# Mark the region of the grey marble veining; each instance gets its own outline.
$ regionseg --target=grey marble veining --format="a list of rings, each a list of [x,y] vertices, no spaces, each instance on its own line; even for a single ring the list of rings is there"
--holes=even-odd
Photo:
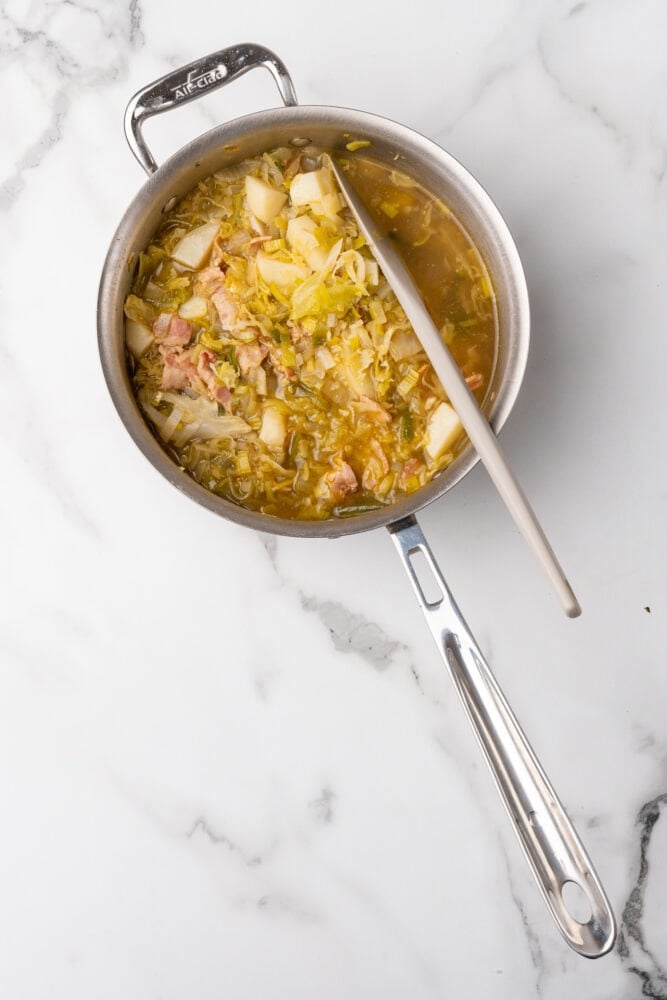
[[[667,803],[666,791],[643,805],[637,818],[637,825],[639,829],[639,852],[637,878],[622,909],[617,951],[628,972],[638,977],[641,982],[643,995],[656,999],[667,995],[667,971],[664,957],[656,954],[646,941],[644,927],[645,893],[651,871],[648,857],[655,826],[659,821]],[[652,859],[652,864],[659,864],[661,859],[660,854]]]

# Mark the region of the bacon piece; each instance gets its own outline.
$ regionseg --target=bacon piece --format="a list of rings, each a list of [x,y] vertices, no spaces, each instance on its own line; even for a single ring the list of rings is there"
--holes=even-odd
[[[214,366],[218,359],[216,354],[204,348],[199,355],[196,370],[197,374],[206,387],[211,398],[214,398],[213,394],[218,387],[218,383]]]
[[[158,343],[170,346],[184,346],[190,341],[192,334],[192,329],[191,324],[187,321],[174,314],[164,312],[159,315],[154,322],[153,327],[153,332]]]
[[[228,387],[218,384],[215,366],[219,359],[216,354],[204,348],[199,355],[197,367],[197,374],[208,392],[209,397],[215,402],[221,403],[227,411],[231,411],[231,406],[232,394]]]
[[[419,460],[415,458],[410,458],[405,464],[399,478],[399,484],[400,488],[404,489],[409,478],[411,478],[418,470],[422,466]]]
[[[191,387],[200,395],[208,396],[215,402],[219,402],[228,410],[232,395],[228,388],[218,384],[215,368],[218,359],[216,354],[208,350],[202,350],[199,354],[196,366],[192,358],[193,350],[184,351],[181,347],[162,344],[159,349],[164,363],[162,378],[162,388],[181,390]]]
[[[391,415],[384,406],[364,395],[361,395],[358,401],[353,402],[352,405],[356,410],[383,424],[391,423]]]
[[[168,334],[169,328],[173,314],[164,312],[166,313],[160,313],[153,324],[153,332],[157,341],[161,341],[165,339]]]
[[[237,323],[238,315],[237,307],[227,290],[224,287],[210,295],[218,313],[222,327],[227,330],[232,332]]]
[[[208,266],[200,271],[195,280],[195,291],[202,294],[209,296],[225,283],[225,275],[219,266]]]
[[[469,376],[465,380],[472,392],[474,391],[482,386],[484,380],[482,374],[477,372],[475,372]]]
[[[211,395],[213,400],[223,405],[228,412],[231,412],[231,407],[232,393],[226,386],[220,385],[211,390]]]
[[[169,357],[165,362],[162,374],[161,386],[163,390],[182,390],[188,387],[189,383],[188,375],[183,369],[173,362],[173,358]]]
[[[276,374],[288,381],[292,381],[296,379],[296,374],[293,368],[286,366],[282,359],[282,353],[281,348],[262,330],[258,330],[259,336],[262,347],[265,347],[269,358],[269,363]]]
[[[237,305],[225,287],[225,276],[219,267],[208,267],[201,271],[195,283],[197,291],[209,297],[215,306],[219,316],[222,327],[231,332],[237,324],[238,314]]]
[[[163,342],[168,345],[186,345],[190,341],[192,334],[192,328],[189,322],[175,315],[171,321],[169,328],[168,335]]]
[[[249,373],[260,365],[268,353],[268,347],[257,343],[242,345],[236,348],[236,355],[242,376],[246,378]]]
[[[162,376],[162,386],[163,390],[172,389],[181,390],[187,388],[189,383],[198,393],[205,393],[206,387],[197,376],[197,370],[191,358],[191,351],[183,351],[181,347],[175,347],[165,344],[161,344],[159,349],[164,365]]]
[[[337,500],[340,500],[357,491],[358,487],[358,482],[354,472],[347,462],[342,462],[335,471],[327,474],[323,477],[326,484],[333,498]]]

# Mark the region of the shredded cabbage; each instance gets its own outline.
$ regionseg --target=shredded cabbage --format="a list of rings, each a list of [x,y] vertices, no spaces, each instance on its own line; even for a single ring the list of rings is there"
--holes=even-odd
[[[451,461],[463,442],[447,442],[448,453],[434,455],[433,416],[447,399],[420,344],[336,188],[335,179],[318,150],[282,148],[222,169],[204,180],[170,212],[140,258],[125,310],[129,322],[153,332],[153,343],[127,357],[140,407],[166,448],[195,479],[217,494],[264,513],[307,519],[346,516],[382,506],[422,486]],[[479,255],[459,228],[440,243],[436,222],[453,217],[407,175],[354,156],[346,166],[356,183],[366,184],[370,209],[405,243],[406,254],[430,254],[423,267],[446,291],[446,311],[435,301],[435,319],[480,399],[490,380],[495,342],[495,308],[491,281]],[[351,141],[350,152],[365,144]]]

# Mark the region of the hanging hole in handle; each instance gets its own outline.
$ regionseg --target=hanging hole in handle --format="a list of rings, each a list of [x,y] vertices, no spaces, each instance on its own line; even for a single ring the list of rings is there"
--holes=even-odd
[[[430,608],[434,608],[440,605],[444,598],[442,591],[428,559],[422,549],[416,548],[407,554],[424,603]]]
[[[566,908],[571,917],[580,924],[584,925],[588,923],[592,916],[592,908],[588,897],[582,886],[578,883],[568,879],[561,887],[561,897]]]

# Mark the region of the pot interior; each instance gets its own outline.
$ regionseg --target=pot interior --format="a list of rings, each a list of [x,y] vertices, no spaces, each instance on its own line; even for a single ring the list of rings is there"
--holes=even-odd
[[[509,414],[523,378],[529,341],[529,310],[524,275],[515,245],[499,212],[483,189],[453,157],[418,133],[375,115],[347,109],[301,106],[280,108],[251,115],[212,129],[175,153],[146,183],[129,206],[112,241],[103,272],[98,303],[98,336],[103,369],[112,398],[124,424],[146,457],[172,484],[212,511],[244,525],[278,534],[333,537],[385,525],[409,516],[455,485],[479,460],[470,445],[465,447],[450,466],[419,490],[389,507],[348,518],[317,521],[295,521],[248,511],[206,490],[179,468],[154,437],[135,402],[125,361],[123,304],[131,284],[138,257],[173,204],[203,178],[245,158],[278,146],[312,144],[330,150],[343,150],[350,139],[369,139],[372,145],[363,152],[376,160],[406,172],[448,205],[482,255],[493,279],[498,316],[498,345],[495,369],[485,405],[492,426],[498,431]]]

